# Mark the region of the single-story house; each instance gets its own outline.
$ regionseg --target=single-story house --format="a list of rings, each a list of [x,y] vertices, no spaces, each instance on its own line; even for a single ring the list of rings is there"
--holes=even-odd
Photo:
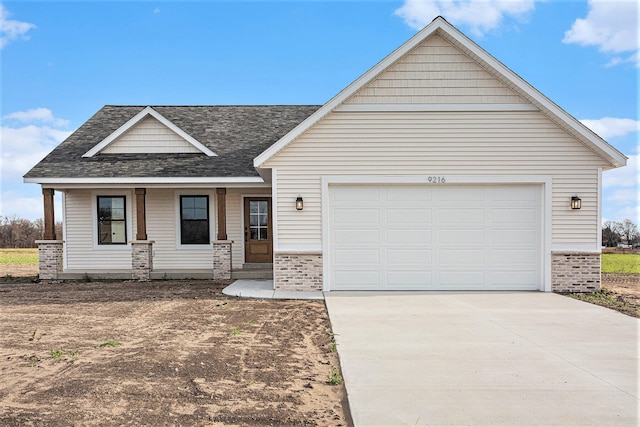
[[[600,289],[602,171],[626,165],[626,157],[439,16],[422,30],[322,106],[105,106],[25,175],[25,182],[42,185],[46,233],[39,245],[40,277],[47,280],[82,276],[145,279],[165,277],[206,277],[226,280],[257,266],[272,273],[276,290],[500,290],[587,291]],[[62,192],[63,236],[54,235],[53,191]]]

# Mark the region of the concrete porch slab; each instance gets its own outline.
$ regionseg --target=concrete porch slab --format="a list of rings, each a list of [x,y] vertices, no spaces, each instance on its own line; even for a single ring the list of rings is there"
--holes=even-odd
[[[273,280],[261,279],[241,279],[234,282],[222,291],[224,295],[247,298],[270,299],[289,299],[312,300],[321,300],[325,297],[322,292],[284,291],[279,291],[274,289]]]

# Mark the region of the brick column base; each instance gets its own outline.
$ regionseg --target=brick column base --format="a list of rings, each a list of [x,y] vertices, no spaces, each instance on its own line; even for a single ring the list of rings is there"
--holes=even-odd
[[[322,291],[323,285],[323,262],[321,253],[276,253],[274,256],[274,284],[276,290],[297,291]]]
[[[601,288],[601,258],[600,253],[560,252],[554,252],[552,255],[552,292],[598,292]]]
[[[63,240],[38,240],[34,242],[38,245],[39,269],[39,279],[44,280],[57,280],[59,272],[62,272],[63,268]]]
[[[135,240],[131,242],[132,271],[131,275],[133,280],[144,281],[149,281],[151,272],[153,269],[153,251],[152,249],[154,241],[144,240]]]
[[[213,280],[231,280],[232,264],[232,247],[233,241],[229,240],[218,240],[212,241],[213,249]]]

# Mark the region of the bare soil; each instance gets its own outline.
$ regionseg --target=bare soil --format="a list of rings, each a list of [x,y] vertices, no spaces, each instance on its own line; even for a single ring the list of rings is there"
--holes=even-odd
[[[350,425],[344,386],[326,384],[332,368],[340,368],[324,301],[286,301],[237,299],[224,296],[221,291],[226,284],[203,281],[158,281],[145,283],[133,282],[0,283],[0,426],[91,425],[324,426]]]
[[[601,292],[586,294],[570,294],[571,297],[609,308],[615,310],[633,317],[640,318],[640,274],[626,274],[602,273],[602,288]]]

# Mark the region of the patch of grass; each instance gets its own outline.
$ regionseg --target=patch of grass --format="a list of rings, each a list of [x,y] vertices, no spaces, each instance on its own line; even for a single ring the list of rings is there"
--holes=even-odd
[[[64,353],[62,349],[52,349],[50,352],[50,356],[53,360],[54,359],[60,358],[64,356]]]
[[[328,353],[333,353],[337,352],[337,344],[334,342],[332,342],[329,346]]]
[[[45,333],[41,333],[38,337],[37,333],[37,329],[34,329],[34,330],[30,338],[29,337],[29,341],[33,341],[40,340],[42,337],[48,335]]]
[[[631,274],[640,274],[640,254],[602,254],[601,258],[602,266],[602,271],[606,273]]]
[[[234,336],[243,334],[244,332],[238,329],[232,329],[230,333],[230,336]]]
[[[608,308],[623,312],[625,312],[626,302],[620,297],[610,292],[606,288],[602,288],[600,292],[586,293],[578,293],[568,294],[568,296],[572,298]]]
[[[23,264],[38,265],[38,248],[0,248],[0,264]]]
[[[327,380],[327,384],[332,385],[337,385],[342,384],[343,380],[343,379],[338,368],[332,367]]]
[[[98,348],[111,347],[115,347],[120,346],[123,344],[121,342],[111,339],[104,341],[97,346]]]

